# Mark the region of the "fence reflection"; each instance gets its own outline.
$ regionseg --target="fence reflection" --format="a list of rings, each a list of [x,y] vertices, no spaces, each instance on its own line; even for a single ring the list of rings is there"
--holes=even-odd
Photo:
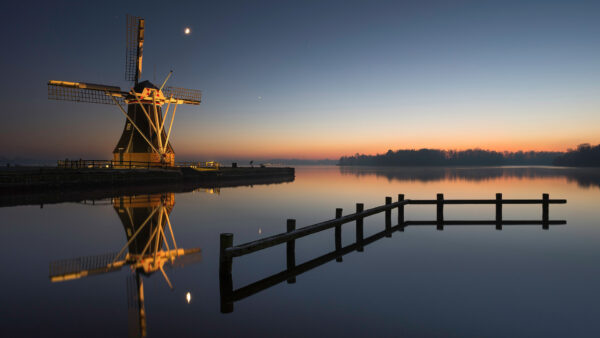
[[[383,238],[390,238],[394,232],[403,232],[407,227],[424,226],[434,226],[441,231],[448,226],[494,226],[496,230],[502,230],[504,226],[540,226],[547,231],[551,226],[567,224],[566,220],[550,220],[548,216],[549,203],[566,203],[566,200],[551,200],[548,194],[544,194],[542,199],[519,200],[503,199],[501,194],[496,194],[496,199],[490,200],[445,200],[442,194],[438,194],[436,200],[405,200],[402,193],[394,204],[389,196],[385,199],[385,205],[364,211],[364,205],[359,202],[356,206],[356,213],[342,216],[342,209],[336,209],[334,219],[302,228],[296,230],[296,221],[292,219],[287,220],[287,232],[252,242],[233,246],[233,234],[221,234],[221,246],[219,275],[220,283],[220,308],[222,313],[228,313],[233,312],[235,302],[251,296],[285,281],[291,284],[295,283],[297,276],[333,260],[343,262],[343,256],[354,251],[363,252],[365,247]],[[250,284],[234,289],[232,272],[233,258],[241,256],[283,243],[286,243],[286,269]],[[308,235],[331,228],[335,228],[334,235],[335,250],[303,263],[297,265],[295,255],[295,240]],[[496,204],[496,217],[492,220],[445,220],[443,210],[445,204]],[[542,220],[505,220],[502,216],[502,204],[542,204]],[[436,220],[416,221],[404,220],[404,207],[410,204],[436,204]],[[384,230],[364,238],[364,218],[381,212],[385,213]],[[342,247],[342,225],[355,220],[355,243]],[[398,209],[398,225],[392,226],[391,209]]]

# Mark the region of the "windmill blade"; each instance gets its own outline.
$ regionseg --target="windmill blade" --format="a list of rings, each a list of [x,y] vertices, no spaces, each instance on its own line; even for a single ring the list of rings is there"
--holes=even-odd
[[[183,267],[189,264],[193,264],[201,261],[202,257],[200,248],[184,249],[178,248],[180,249],[164,250],[157,251],[156,259],[153,254],[147,254],[143,256],[127,256],[136,261],[131,263],[131,268],[136,269],[143,269],[147,274],[157,271],[164,264],[165,264],[173,268]]]
[[[143,46],[144,40],[145,20],[139,17],[133,16],[128,14],[126,18],[126,65],[125,78],[129,81],[133,81],[137,84],[140,78],[142,70]]]
[[[126,278],[127,305],[128,309],[128,321],[129,337],[141,337],[140,330],[139,300],[138,291],[138,287],[136,277],[133,273]]]
[[[163,88],[163,93],[166,98],[173,97],[171,98],[182,102],[176,102],[178,103],[198,105],[201,103],[201,98],[202,94],[200,90],[182,88],[178,87],[170,87],[168,86]]]
[[[143,282],[139,273],[137,272],[127,277],[126,282],[128,313],[128,319],[129,337],[146,337],[146,321],[143,288]]]
[[[126,262],[125,260],[115,262],[115,264],[111,264],[116,254],[112,253],[110,254],[99,255],[56,261],[50,263],[49,271],[49,275],[51,282],[58,282],[81,278],[87,276],[116,271],[120,270],[121,268]]]
[[[178,249],[184,252],[179,254],[173,261],[168,263],[172,267],[176,268],[183,267],[187,265],[198,263],[202,260],[202,254],[200,248],[195,248],[191,249]]]
[[[121,91],[120,87],[87,83],[83,83],[52,80],[48,82],[48,98],[54,100],[60,100],[91,103],[106,104],[114,104],[113,97],[122,105],[124,102],[124,98],[128,93]]]

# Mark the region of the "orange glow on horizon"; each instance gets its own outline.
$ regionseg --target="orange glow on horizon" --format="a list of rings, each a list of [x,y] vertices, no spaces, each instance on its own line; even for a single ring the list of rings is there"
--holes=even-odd
[[[499,128],[490,130],[473,126],[462,126],[458,128],[430,128],[423,131],[406,126],[397,129],[391,126],[336,128],[332,129],[326,126],[311,129],[304,125],[292,125],[282,128],[263,128],[259,126],[242,131],[238,129],[224,127],[219,134],[210,130],[206,134],[192,136],[182,131],[173,142],[177,156],[188,158],[208,158],[233,159],[238,158],[271,159],[279,158],[284,159],[338,159],[342,156],[351,156],[357,153],[368,155],[383,154],[389,150],[418,149],[426,148],[430,149],[453,150],[481,149],[501,152],[532,151],[555,151],[562,152],[575,148],[581,143],[600,144],[600,139],[592,125],[585,129],[550,132],[541,128],[517,130]]]
[[[500,152],[535,151],[562,152],[576,148],[579,144],[587,142],[578,142],[565,145],[559,144],[498,144],[494,146],[471,146],[459,144],[455,146],[447,146],[431,144],[420,144],[388,146],[382,144],[350,145],[325,145],[318,147],[301,147],[297,145],[289,144],[271,145],[271,147],[263,146],[253,147],[248,144],[242,147],[235,147],[231,149],[216,148],[210,152],[205,150],[199,154],[192,151],[187,151],[183,147],[179,148],[178,157],[195,158],[195,157],[242,158],[255,157],[265,159],[272,159],[276,158],[287,159],[295,158],[298,159],[338,159],[343,156],[352,156],[357,153],[361,154],[370,155],[383,154],[390,150],[394,151],[412,149],[416,150],[425,148],[430,149],[450,150],[461,151],[471,149],[477,149]]]

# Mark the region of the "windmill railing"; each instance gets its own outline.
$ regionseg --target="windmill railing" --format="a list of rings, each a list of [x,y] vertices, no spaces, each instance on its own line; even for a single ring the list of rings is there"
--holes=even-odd
[[[200,162],[196,161],[181,161],[179,162],[175,162],[175,166],[180,167],[187,167],[199,169],[210,169],[219,170],[221,166],[219,162],[213,161]]]
[[[72,160],[66,159],[57,161],[57,167],[67,169],[149,169],[154,168],[173,169],[183,167],[188,167],[207,170],[219,170],[220,166],[218,162],[211,161],[207,162],[176,162],[172,165],[168,163],[141,161],[125,161],[103,160],[83,160],[85,159]]]
[[[392,197],[386,197],[384,205],[365,210],[362,203],[356,203],[356,212],[343,216],[341,208],[336,209],[335,218],[319,223],[296,229],[296,219],[287,219],[287,232],[246,243],[233,246],[233,233],[222,233],[220,237],[220,259],[221,311],[225,313],[233,311],[233,302],[239,300],[285,280],[295,282],[295,276],[333,259],[341,261],[341,256],[352,251],[363,252],[364,246],[382,237],[390,237],[394,231],[404,231],[405,227],[435,225],[437,230],[444,230],[444,226],[495,226],[495,230],[502,230],[503,226],[528,225],[541,225],[543,230],[548,230],[551,225],[565,225],[565,220],[549,220],[549,204],[565,204],[567,199],[550,199],[548,194],[543,194],[541,199],[503,199],[502,194],[498,192],[495,199],[444,199],[443,194],[437,194],[437,198],[433,200],[415,200],[405,199],[403,194],[398,195],[398,202],[392,202]],[[232,271],[233,258],[245,255],[278,245],[285,243],[287,248],[287,269],[280,273],[237,290],[233,290]],[[317,259],[296,266],[295,255],[295,240],[306,236],[333,228],[335,229],[335,251]],[[495,206],[495,218],[487,220],[445,220],[444,215],[444,207],[446,205],[481,205],[486,204]],[[541,220],[507,220],[503,218],[503,204],[542,204]],[[436,220],[418,221],[405,220],[405,205],[436,205]],[[385,212],[385,231],[364,239],[364,218]],[[342,231],[342,225],[351,222],[355,222],[356,242],[350,246],[342,247],[341,235]],[[397,209],[397,226],[392,226],[392,209]]]

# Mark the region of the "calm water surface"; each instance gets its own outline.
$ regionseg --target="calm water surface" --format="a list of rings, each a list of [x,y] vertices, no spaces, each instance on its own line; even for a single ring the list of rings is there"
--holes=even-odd
[[[152,337],[172,336],[281,337],[333,336],[484,337],[597,337],[600,330],[600,245],[600,182],[595,171],[554,168],[404,168],[392,169],[378,168],[297,167],[295,182],[232,188],[99,201],[95,206],[77,203],[1,208],[0,259],[4,272],[0,280],[1,328],[3,336],[32,336],[113,337],[128,336],[132,312],[127,308],[135,273],[129,268],[61,282],[50,282],[49,267],[52,262],[118,252],[127,242],[127,216],[136,206],[151,209],[163,203],[179,248],[201,248],[201,255],[179,267],[164,269],[175,289],[171,290],[160,271],[140,276],[144,290],[147,336]],[[219,234],[233,232],[235,245],[286,231],[286,218],[296,218],[298,228],[334,217],[335,208],[344,208],[344,214],[354,212],[355,203],[362,202],[368,208],[383,204],[385,196],[397,196],[400,192],[413,199],[434,199],[437,192],[448,198],[492,198],[499,191],[507,198],[541,198],[542,193],[569,200],[567,204],[550,206],[550,219],[567,220],[567,225],[555,225],[544,231],[541,226],[506,226],[499,232],[492,226],[447,226],[440,232],[433,226],[413,226],[366,246],[363,252],[352,252],[344,256],[342,263],[332,261],[297,276],[295,284],[282,283],[234,303],[233,313],[222,314],[220,310],[219,275]],[[233,285],[235,290],[286,269],[286,245],[281,245],[233,260]],[[334,250],[334,229],[296,240],[296,265]],[[494,206],[446,206],[446,219],[494,219]],[[504,219],[541,219],[540,205],[509,206],[504,207]],[[435,206],[406,206],[406,220],[435,220]],[[384,229],[383,214],[365,219],[365,238]],[[343,245],[355,242],[354,223],[343,225]]]

